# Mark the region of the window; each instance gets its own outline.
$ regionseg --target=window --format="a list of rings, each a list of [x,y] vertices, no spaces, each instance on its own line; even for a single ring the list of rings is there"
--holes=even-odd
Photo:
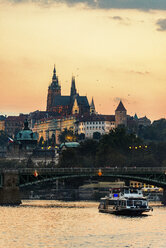
[[[132,200],[128,200],[127,202],[127,206],[133,206],[133,201]]]

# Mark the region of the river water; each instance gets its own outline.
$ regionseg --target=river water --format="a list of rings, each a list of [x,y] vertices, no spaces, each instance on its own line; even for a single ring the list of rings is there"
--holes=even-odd
[[[22,202],[24,203],[18,207],[0,207],[0,248],[27,248],[31,247],[36,248],[70,248],[75,247],[88,248],[92,248],[96,247],[101,248],[129,247],[138,248],[166,248],[166,207],[158,206],[159,205],[154,206],[154,211],[149,213],[145,216],[139,217],[131,217],[117,216],[109,214],[99,213],[97,208],[99,203],[89,202],[69,202],[51,201],[31,200]]]

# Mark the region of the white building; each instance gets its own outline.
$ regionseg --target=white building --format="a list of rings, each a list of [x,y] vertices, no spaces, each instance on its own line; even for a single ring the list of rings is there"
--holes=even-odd
[[[106,116],[104,115],[93,115],[89,116],[80,118],[78,124],[77,123],[77,128],[78,134],[82,134],[81,133],[85,134],[85,138],[93,138],[93,134],[96,132],[100,133],[102,135],[108,133],[109,133],[110,130],[115,128],[115,116],[113,115]]]

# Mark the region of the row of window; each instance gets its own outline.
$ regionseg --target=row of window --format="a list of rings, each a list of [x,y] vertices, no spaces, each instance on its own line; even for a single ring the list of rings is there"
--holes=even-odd
[[[82,122],[79,124],[83,125],[87,124],[88,125],[94,124],[92,125],[96,124],[96,125],[100,124],[104,124],[104,121],[98,121],[100,122],[95,121],[97,122],[83,122],[82,124]]]
[[[94,127],[81,128],[79,128],[79,131],[85,130],[83,131],[88,130],[92,130],[97,129],[95,130],[102,129],[104,130],[104,126],[100,127],[102,126],[96,127],[92,126]]]
[[[97,122],[81,122],[80,125],[95,125],[96,124],[97,125],[104,124],[104,121],[98,121],[100,122],[95,121]],[[111,122],[110,125],[115,125],[115,123],[113,122]]]

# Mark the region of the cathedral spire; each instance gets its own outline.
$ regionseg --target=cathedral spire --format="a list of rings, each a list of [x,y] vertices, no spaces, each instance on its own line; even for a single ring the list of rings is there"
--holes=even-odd
[[[56,72],[55,65],[54,63],[53,75],[52,78],[52,82],[57,80]]]
[[[56,74],[55,64],[54,63],[54,68],[53,73]]]
[[[75,83],[75,78],[76,77],[72,76],[71,89],[71,94],[69,95],[74,96],[77,94]]]

